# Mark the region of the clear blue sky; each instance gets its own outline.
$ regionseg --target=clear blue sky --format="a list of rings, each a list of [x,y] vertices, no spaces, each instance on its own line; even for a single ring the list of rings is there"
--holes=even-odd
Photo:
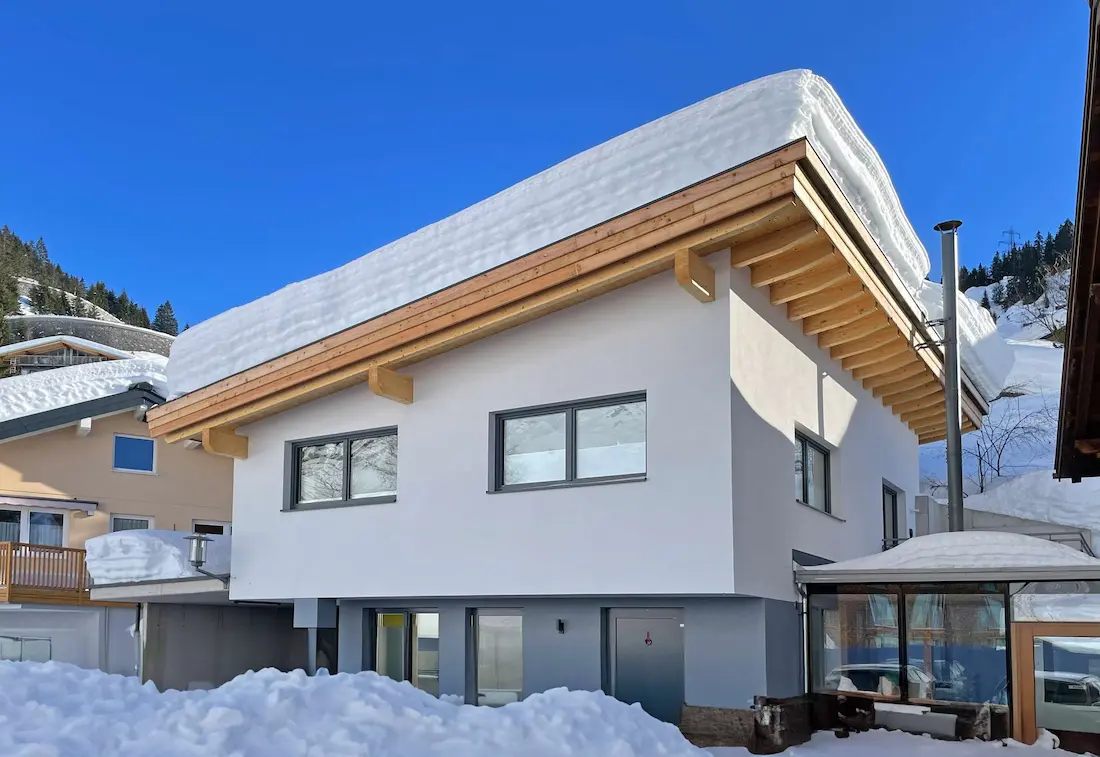
[[[0,220],[25,238],[45,237],[53,258],[73,273],[123,289],[150,309],[170,297],[180,321],[192,323],[342,263],[488,196],[579,151],[702,98],[765,74],[796,67],[809,67],[829,79],[883,157],[914,225],[936,258],[935,223],[951,216],[964,219],[961,242],[963,263],[987,259],[1010,224],[1028,237],[1054,228],[1074,211],[1088,21],[1086,0],[928,0],[919,3],[716,0],[521,3],[57,2],[21,1],[3,4]]]

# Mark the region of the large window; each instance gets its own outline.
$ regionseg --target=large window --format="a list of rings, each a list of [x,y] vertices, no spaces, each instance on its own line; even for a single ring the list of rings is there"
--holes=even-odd
[[[497,491],[579,483],[639,479],[646,474],[646,399],[644,394],[577,402],[495,414],[493,419],[492,488]]]
[[[115,434],[114,441],[113,468],[117,471],[136,473],[155,473],[155,443],[153,439]]]
[[[110,530],[113,532],[131,530],[142,530],[152,528],[152,519],[146,517],[123,515],[111,515]]]
[[[0,509],[0,542],[16,542],[48,546],[63,546],[65,518],[64,513],[26,509],[16,509]]]
[[[522,614],[518,609],[477,610],[476,641],[476,704],[497,706],[519,701],[523,696],[523,665]]]
[[[19,662],[49,662],[52,658],[52,643],[50,638],[31,638],[4,636],[0,636],[0,660]]]
[[[810,605],[812,632],[812,685],[815,692],[860,691],[888,698],[901,698],[901,668],[899,654],[898,603],[896,595],[887,593],[812,594]],[[909,676],[910,689],[925,696],[930,688],[930,683],[919,676]]]
[[[294,442],[289,445],[289,483],[287,509],[305,509],[338,505],[370,504],[395,501],[397,484],[398,438],[396,429],[388,428],[344,436]]]
[[[797,501],[828,513],[831,512],[830,491],[830,455],[827,449],[804,435],[796,432],[795,437],[795,463],[796,497]]]

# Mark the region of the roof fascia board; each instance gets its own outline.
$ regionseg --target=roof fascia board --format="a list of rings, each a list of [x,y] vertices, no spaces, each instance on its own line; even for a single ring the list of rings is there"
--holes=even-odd
[[[134,388],[124,392],[8,420],[0,423],[0,443],[53,430],[77,423],[84,418],[98,418],[126,411],[139,406],[146,402],[157,406],[165,400],[157,394],[142,388]]]
[[[1077,566],[1051,567],[1044,566],[1005,568],[877,569],[801,569],[796,571],[796,581],[803,584],[918,583],[943,583],[960,582],[964,583],[1017,581],[1021,582],[1042,581],[1100,581],[1100,566],[1079,565]]]

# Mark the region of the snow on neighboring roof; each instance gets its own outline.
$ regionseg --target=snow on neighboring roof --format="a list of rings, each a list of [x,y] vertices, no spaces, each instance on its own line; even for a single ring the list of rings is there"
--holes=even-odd
[[[999,481],[982,493],[969,495],[963,502],[966,508],[1057,524],[1090,529],[1095,543],[1100,535],[1100,479],[1086,479],[1079,483],[1052,478],[1049,464],[1046,469]]]
[[[1067,575],[1084,571],[1100,579],[1100,560],[1058,543],[1022,534],[984,531],[933,534],[911,538],[896,547],[876,554],[836,563],[800,568],[798,574],[809,581],[834,580],[859,581],[912,574],[912,580],[959,580],[959,574],[982,573],[1002,573],[1006,581],[1039,570],[1067,571]]]
[[[924,280],[930,269],[929,257],[904,212],[883,163],[829,84],[808,70],[792,70],[749,82],[659,119],[588,150],[460,212],[384,246],[337,269],[288,286],[255,301],[227,311],[181,334],[172,347],[170,377],[172,397],[185,394],[450,286],[767,153],[801,137],[807,137],[911,293],[931,312],[939,312],[938,285]],[[959,319],[963,368],[987,399],[999,393],[1012,358],[1002,350],[991,316],[970,299],[960,296]]]
[[[0,732],[0,754],[84,757],[115,755],[282,757],[307,754],[358,757],[707,757],[707,752],[692,746],[675,726],[653,719],[638,705],[628,705],[600,692],[554,689],[499,708],[460,706],[374,672],[311,676],[300,670],[285,673],[270,668],[243,674],[213,690],[160,690],[136,676],[113,675],[57,662],[37,663],[0,662],[0,711],[6,715]],[[200,687],[206,666],[199,665],[189,671]],[[969,757],[960,752],[946,757]]]
[[[10,354],[58,343],[63,343],[82,350],[91,351],[121,359],[133,358],[132,353],[99,343],[73,336],[61,335],[46,337],[0,346],[0,357]]]
[[[166,367],[168,360],[160,355],[147,354],[142,357],[85,364],[41,371],[0,380],[0,422],[44,412],[78,403],[122,393],[141,383],[150,384],[156,393],[166,397],[167,391]]]
[[[143,581],[160,581],[203,576],[190,565],[188,532],[160,530],[124,530],[88,539],[85,543],[87,569],[96,585],[102,585]],[[206,562],[203,567],[206,571],[217,574],[228,574],[230,567],[231,536],[213,535],[206,546]]]

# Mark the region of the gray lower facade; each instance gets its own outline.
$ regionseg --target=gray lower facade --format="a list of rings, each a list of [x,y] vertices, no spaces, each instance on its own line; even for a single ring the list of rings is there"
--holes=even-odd
[[[295,626],[336,626],[336,669],[341,672],[371,670],[408,680],[431,693],[472,703],[502,703],[558,687],[580,690],[600,690],[629,702],[639,702],[654,716],[677,723],[681,704],[728,708],[748,708],[757,695],[790,696],[803,692],[801,644],[802,620],[796,603],[753,597],[651,597],[404,599],[299,600],[296,604]]]

